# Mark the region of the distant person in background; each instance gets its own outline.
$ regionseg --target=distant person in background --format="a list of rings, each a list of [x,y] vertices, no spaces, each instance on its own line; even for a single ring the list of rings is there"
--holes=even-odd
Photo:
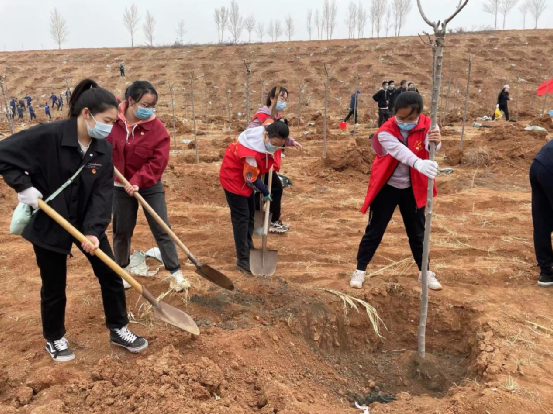
[[[15,97],[12,97],[10,100],[10,104],[9,102],[11,109],[12,117],[14,117],[16,112],[16,102],[17,102]]]
[[[497,108],[505,114],[505,117],[506,121],[510,121],[509,120],[508,100],[512,100],[509,95],[510,86],[506,84],[498,95]],[[495,111],[491,119],[495,120]]]
[[[45,103],[44,109],[45,111],[46,116],[50,118],[48,119],[52,119],[51,113],[50,112],[50,108],[48,104],[49,103]]]
[[[535,253],[537,260],[537,264],[540,269],[540,273],[538,281],[538,285],[542,287],[553,287],[553,252],[551,235],[553,231],[553,139],[541,148],[530,167],[530,179],[532,198],[533,236]]]
[[[32,99],[28,94],[25,96],[26,104],[27,102],[27,107],[29,107],[31,105]]]
[[[388,83],[388,105],[390,117],[395,115],[394,104],[395,106],[395,101],[397,97],[395,86],[395,81],[391,79]]]
[[[358,95],[362,93],[361,92],[358,88],[352,96],[351,94],[351,98],[349,108],[349,112],[345,119],[344,118],[344,122],[348,122],[348,121],[353,114],[354,116],[354,123],[357,124],[358,122],[357,110],[358,108]]]
[[[69,87],[65,92],[66,100],[69,102],[71,96],[71,92]]]
[[[34,111],[34,109],[31,103],[30,103],[28,107],[30,116],[30,118],[31,122],[34,118],[35,120],[37,119],[36,115]]]
[[[58,111],[62,110],[63,108],[63,95],[61,92],[58,99]]]
[[[121,77],[125,77],[125,67],[123,62],[121,62],[119,66],[120,71],[120,75]]]
[[[23,108],[20,106],[18,106],[17,109],[18,118],[19,120],[23,120]]]
[[[415,92],[419,93],[418,89],[415,86],[413,82],[409,82],[407,86],[407,91],[414,92]]]
[[[51,95],[50,100],[51,98],[52,104],[52,108],[54,108],[56,106],[57,102],[57,95],[52,92]]]
[[[390,117],[388,109],[389,102],[387,98],[388,82],[384,81],[381,86],[378,92],[373,96],[373,100],[377,102],[378,106],[378,112],[379,116],[378,125],[380,128]]]
[[[21,107],[25,113],[26,110],[26,105],[27,101],[24,99],[20,99],[19,102],[19,107]]]

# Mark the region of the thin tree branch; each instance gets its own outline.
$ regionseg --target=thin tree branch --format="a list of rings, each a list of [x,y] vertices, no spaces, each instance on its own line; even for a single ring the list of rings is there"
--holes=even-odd
[[[443,25],[444,29],[445,27],[456,15],[460,13],[460,12],[467,4],[469,0],[464,0],[463,4],[461,6],[461,0],[460,3],[460,7],[459,5],[455,13],[444,21]]]
[[[430,21],[426,16],[423,10],[421,5],[420,0],[417,0],[417,5],[420,13],[423,19],[429,26],[433,27],[435,31],[439,28],[438,27],[435,23],[430,22]],[[469,0],[465,0],[467,1]]]

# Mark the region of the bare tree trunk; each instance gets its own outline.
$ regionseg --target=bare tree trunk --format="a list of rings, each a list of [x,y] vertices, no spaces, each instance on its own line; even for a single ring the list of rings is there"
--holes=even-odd
[[[264,96],[265,90],[264,91],[265,86],[264,81],[262,84],[260,100],[260,107],[264,106],[263,105],[264,100]]]
[[[175,115],[174,98],[174,83],[171,83],[170,86],[171,101],[172,111],[173,131],[174,148],[177,150],[176,129],[176,119]]]
[[[329,79],[329,73],[327,69],[326,62],[324,65],[324,69],[326,74],[325,87],[325,95],[324,108],[323,131],[323,158],[326,158],[327,154],[327,111],[328,101]]]
[[[0,76],[0,87],[2,94],[2,98],[4,105],[6,109],[6,114],[9,126],[10,134],[14,135],[13,113],[12,115],[11,110],[8,104],[5,87],[4,78],[3,76]]]
[[[470,80],[472,64],[472,57],[473,56],[469,55],[468,62],[468,66],[467,83],[465,99],[464,110],[462,127],[460,145],[461,151],[463,148],[463,143],[465,128],[466,119],[468,107],[469,99],[469,94]]]
[[[519,97],[520,81],[520,77],[517,73],[517,87],[516,94],[517,96],[515,114],[516,119],[518,122],[519,114]]]
[[[446,102],[445,109],[445,117],[447,120],[447,117],[449,113],[449,107],[450,97],[452,78],[452,62],[450,62],[449,71],[449,76],[448,85]],[[444,115],[442,112],[442,120],[443,122]]]
[[[542,110],[542,116],[545,115],[545,109],[546,105],[547,97],[548,92],[551,79],[552,78],[549,78],[546,85],[546,89],[545,91],[543,103]],[[518,102],[518,99],[517,100]]]
[[[303,85],[300,83],[299,87],[298,98],[298,113],[297,117],[298,135],[300,132],[300,128],[301,110],[301,101],[302,89]]]
[[[192,72],[190,77],[191,95],[192,112],[193,122],[194,133],[195,151],[196,164],[199,164],[199,145],[197,136],[196,121],[195,110],[194,89],[194,72]]]
[[[249,67],[245,60],[244,59],[244,64],[246,68],[246,129],[250,121],[250,85],[249,87],[250,76],[251,72]]]
[[[226,99],[227,101],[227,109],[228,113],[229,125],[231,122],[231,116],[230,99],[230,89],[227,89]]]

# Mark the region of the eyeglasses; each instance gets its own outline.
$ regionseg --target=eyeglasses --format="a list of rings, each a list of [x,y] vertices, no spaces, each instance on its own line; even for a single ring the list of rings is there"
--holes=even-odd
[[[157,111],[157,109],[156,105],[152,104],[145,103],[139,102],[135,102],[136,105],[141,107],[145,109],[152,109],[155,111],[153,112]]]

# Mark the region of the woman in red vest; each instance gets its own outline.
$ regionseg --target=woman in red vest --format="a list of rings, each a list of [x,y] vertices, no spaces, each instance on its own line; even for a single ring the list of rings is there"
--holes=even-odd
[[[115,178],[113,214],[113,241],[115,259],[119,266],[126,267],[130,264],[131,241],[137,221],[138,202],[134,195],[135,191],[139,193],[168,226],[169,224],[164,189],[161,179],[169,160],[170,144],[170,136],[164,125],[155,114],[158,97],[157,91],[151,83],[144,81],[136,81],[126,89],[125,99],[119,106],[118,117],[108,138],[113,147],[113,165],[123,174],[130,184],[126,187]],[[170,287],[178,291],[189,289],[189,281],[183,276],[175,243],[163,229],[148,213],[144,211],[147,221],[159,248],[164,265],[171,275]],[[125,282],[125,287],[130,288],[129,284]]]
[[[248,129],[257,127],[264,125],[267,120],[271,120],[271,109],[276,99],[277,101],[275,106],[276,112],[276,116],[274,120],[282,119],[282,113],[286,108],[288,100],[288,90],[285,88],[280,88],[280,93],[277,98],[277,91],[278,87],[274,86],[269,92],[267,98],[266,105],[258,109],[248,126]],[[277,233],[281,234],[288,231],[289,227],[280,221],[283,189],[282,185],[276,171],[274,171],[272,184],[273,188],[271,193],[273,200],[271,204],[271,210],[272,218],[269,231],[272,233]],[[289,136],[286,141],[285,147],[293,147],[302,150],[302,145]],[[268,181],[267,177],[264,178],[265,185]],[[258,203],[256,203],[256,208],[259,209]]]
[[[390,118],[376,133],[372,139],[372,145],[377,155],[372,166],[367,194],[361,212],[366,213],[370,206],[369,222],[360,244],[357,256],[357,268],[351,277],[350,286],[354,288],[361,288],[365,278],[365,270],[373,257],[381,241],[387,226],[398,204],[403,219],[414,259],[420,271],[422,263],[424,231],[425,227],[425,212],[428,178],[434,179],[438,171],[437,162],[429,160],[428,146],[430,142],[440,145],[441,136],[438,129],[430,131],[431,120],[423,114],[423,98],[416,92],[404,92],[398,96],[395,105],[395,117]],[[443,289],[434,272],[427,271],[428,288],[435,290]],[[421,272],[419,272],[419,282],[421,279]],[[433,193],[436,195],[436,186]]]
[[[271,167],[279,169],[281,158],[281,149],[285,144],[289,134],[289,127],[283,122],[276,121],[267,126],[262,126],[244,131],[235,142],[231,143],[226,150],[220,170],[220,183],[224,189],[227,201],[231,211],[231,218],[237,256],[237,269],[250,274],[250,251],[253,247],[252,237],[254,225],[255,201],[254,192],[259,192],[263,194],[264,201],[272,200],[269,190],[260,177],[270,171]]]

